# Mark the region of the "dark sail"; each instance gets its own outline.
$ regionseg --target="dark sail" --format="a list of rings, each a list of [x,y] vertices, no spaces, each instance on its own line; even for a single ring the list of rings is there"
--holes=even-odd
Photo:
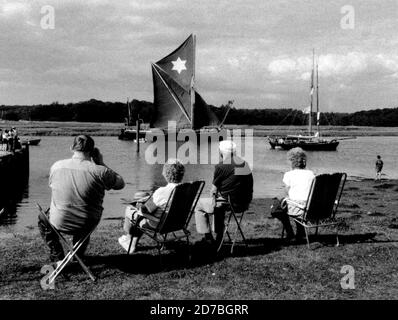
[[[190,35],[178,48],[168,55],[162,59],[157,62],[156,61],[156,65],[163,69],[170,77],[182,87],[186,90],[189,91],[194,73],[194,44],[193,35]]]
[[[205,126],[217,126],[220,122],[203,99],[193,88],[195,61],[195,43],[194,36],[190,35],[178,48],[155,64],[152,64],[152,70],[154,86],[154,104],[155,110],[154,117],[151,122],[151,127],[166,128],[169,121],[177,121],[177,128],[186,128],[199,129]],[[194,94],[193,98],[190,94]]]
[[[154,116],[151,123],[151,127],[164,128],[168,127],[168,121],[176,121],[177,125],[177,128],[187,127],[191,127],[191,122],[190,97],[189,93],[180,86],[166,73],[159,67],[155,65],[152,65],[152,69],[154,88],[154,105],[155,109]]]
[[[217,117],[204,100],[200,95],[199,93],[195,91],[194,115],[194,117],[193,129],[199,129],[205,126],[216,126],[219,124],[219,120]]]

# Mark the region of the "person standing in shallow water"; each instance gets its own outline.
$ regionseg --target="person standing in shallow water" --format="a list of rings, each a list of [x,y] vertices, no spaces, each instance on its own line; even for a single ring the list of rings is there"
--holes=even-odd
[[[375,181],[380,181],[381,179],[382,171],[384,163],[383,162],[380,155],[377,155],[377,159],[375,163],[375,167],[376,175]]]

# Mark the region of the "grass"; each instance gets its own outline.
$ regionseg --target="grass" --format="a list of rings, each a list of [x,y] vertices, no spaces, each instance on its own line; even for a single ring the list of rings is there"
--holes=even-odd
[[[0,299],[221,299],[396,299],[398,295],[398,252],[397,248],[398,226],[395,209],[398,205],[398,193],[391,191],[398,186],[397,180],[379,183],[369,181],[349,181],[342,198],[340,214],[346,220],[345,227],[340,230],[341,247],[334,247],[335,241],[330,230],[325,229],[318,238],[312,238],[312,250],[308,250],[305,244],[286,245],[280,240],[281,226],[279,222],[269,217],[270,199],[255,199],[251,208],[253,212],[245,217],[243,227],[249,242],[249,249],[239,245],[232,256],[227,247],[218,257],[210,255],[207,248],[196,244],[192,247],[192,262],[187,263],[185,246],[178,244],[162,253],[164,266],[160,266],[156,250],[147,237],[142,239],[142,250],[131,256],[126,256],[116,240],[121,234],[121,220],[104,220],[93,235],[88,251],[87,264],[98,279],[94,284],[77,265],[72,265],[56,281],[56,290],[43,290],[39,283],[44,274],[40,274],[41,267],[47,263],[48,252],[36,228],[14,236],[6,233],[0,235]],[[355,289],[342,289],[340,282],[343,276],[340,269],[345,265],[351,265],[355,271]],[[193,241],[200,240],[192,225]],[[378,199],[366,199],[372,194]]]

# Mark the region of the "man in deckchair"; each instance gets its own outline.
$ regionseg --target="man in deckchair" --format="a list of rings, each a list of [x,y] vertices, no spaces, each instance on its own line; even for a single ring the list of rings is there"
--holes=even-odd
[[[236,144],[230,140],[220,141],[219,149],[221,157],[220,163],[215,166],[212,185],[210,193],[210,198],[203,198],[199,199],[195,212],[195,219],[197,232],[204,235],[203,242],[215,245],[217,248],[223,237],[225,212],[228,207],[227,202],[221,202],[216,200],[227,200],[228,196],[236,212],[241,212],[247,209],[252,199],[253,189],[253,176],[248,163],[236,155]],[[211,231],[215,231],[216,236],[215,242]]]
[[[52,225],[61,232],[73,235],[73,243],[76,243],[85,234],[91,230],[99,223],[103,210],[102,206],[105,190],[113,189],[118,190],[124,188],[125,184],[122,177],[104,164],[103,157],[98,148],[94,148],[94,141],[89,135],[78,135],[74,140],[71,150],[73,154],[72,158],[58,161],[51,167],[49,179],[49,185],[52,191],[49,220]],[[64,252],[61,244],[56,234],[40,214],[38,226],[42,237],[50,249],[50,259],[54,262],[64,259]],[[80,257],[83,255],[90,239],[87,240],[77,252]]]

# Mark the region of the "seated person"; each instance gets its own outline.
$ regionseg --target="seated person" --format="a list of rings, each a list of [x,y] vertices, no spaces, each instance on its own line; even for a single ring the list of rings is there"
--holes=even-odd
[[[166,186],[158,188],[153,194],[151,198],[143,204],[131,205],[127,206],[125,213],[125,220],[123,229],[127,233],[118,239],[118,240],[122,247],[127,251],[130,243],[131,237],[133,239],[129,253],[135,253],[139,240],[142,235],[142,231],[141,231],[133,225],[137,224],[142,227],[156,228],[159,219],[165,208],[171,194],[175,187],[182,182],[185,171],[184,165],[178,159],[171,159],[164,165],[162,174],[167,182]],[[148,214],[154,217],[156,219],[149,219],[144,217],[142,213]]]
[[[315,177],[314,172],[306,168],[306,161],[307,157],[305,152],[301,148],[297,147],[292,149],[287,153],[287,157],[292,169],[284,174],[283,181],[285,185],[287,193],[287,198],[293,201],[299,205],[304,207],[308,198],[312,182]],[[281,201],[286,203],[287,207],[286,211],[275,217],[281,221],[287,232],[287,238],[291,240],[295,236],[289,220],[289,216],[298,216],[303,214],[303,210],[296,205],[288,201]],[[296,238],[300,238],[305,234],[302,226],[296,223],[297,229]]]
[[[212,185],[210,193],[210,198],[200,198],[195,209],[195,219],[197,232],[204,235],[204,242],[218,246],[222,240],[224,229],[224,224],[225,212],[228,207],[226,200],[230,197],[231,202],[236,212],[241,212],[247,209],[252,199],[253,187],[253,178],[251,170],[247,162],[240,158],[236,154],[236,145],[233,141],[228,140],[220,142],[219,149],[222,160],[215,168]],[[216,243],[212,235],[211,229],[216,233]]]
[[[106,190],[121,190],[125,185],[123,178],[104,163],[103,156],[99,149],[95,147],[94,139],[87,135],[80,135],[75,137],[71,149],[73,153],[72,158],[58,161],[50,168],[49,185],[51,189],[51,203],[49,213],[49,220],[51,224],[61,232],[73,235],[73,243],[75,243],[90,230],[97,226],[100,221],[102,215],[103,209],[102,205]],[[57,235],[49,225],[46,219],[40,214],[38,224],[40,233],[50,250],[50,259],[54,262],[61,261],[64,257],[64,251]],[[78,255],[82,257],[89,243],[89,237],[79,250]]]

